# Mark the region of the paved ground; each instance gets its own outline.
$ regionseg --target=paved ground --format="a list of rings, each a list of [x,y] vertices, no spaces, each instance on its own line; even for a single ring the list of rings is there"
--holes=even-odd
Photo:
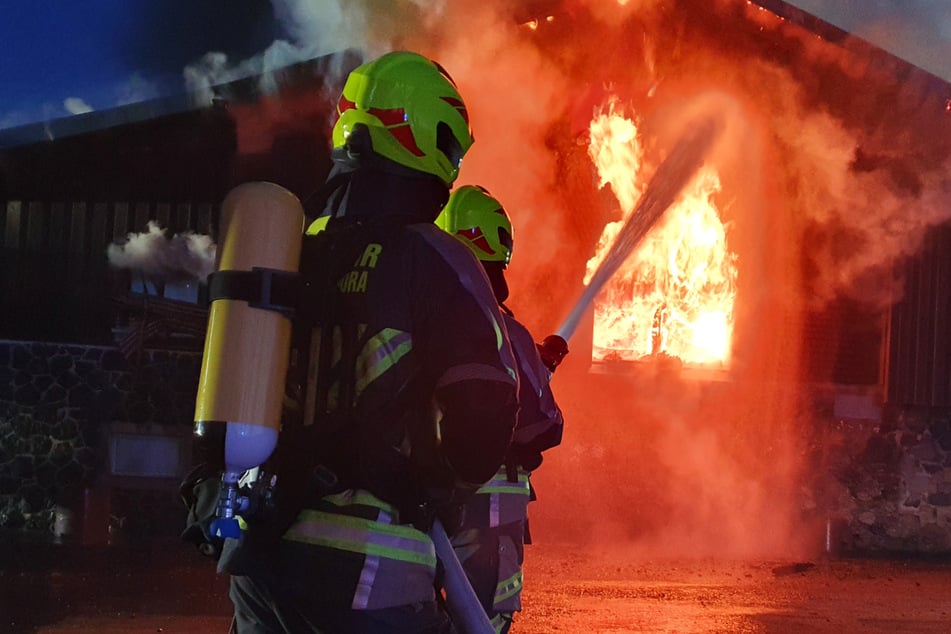
[[[717,633],[825,634],[951,632],[951,562],[847,559],[805,562],[778,561],[728,562],[709,560],[648,561],[643,558],[564,545],[536,544],[527,549],[525,609],[512,632],[518,634],[560,632],[704,634]],[[215,576],[211,564],[189,548],[170,542],[81,549],[56,545],[0,543],[0,633],[80,634],[226,633],[229,621],[225,580]]]
[[[635,561],[607,552],[584,552],[564,547],[531,546],[532,558],[526,568],[525,609],[516,634],[563,632],[704,634],[709,633],[778,634],[951,633],[951,562],[893,560],[845,559],[796,562],[784,561],[728,562],[711,560]]]

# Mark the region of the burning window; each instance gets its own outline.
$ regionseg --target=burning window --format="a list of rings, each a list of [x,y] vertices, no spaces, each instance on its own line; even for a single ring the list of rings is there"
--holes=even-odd
[[[714,198],[721,187],[716,169],[705,164],[692,178],[663,217],[607,283],[594,302],[593,360],[598,361],[630,361],[663,355],[677,357],[685,364],[724,367],[728,366],[734,322],[734,302],[736,295],[737,257],[728,244],[728,228],[721,220]],[[646,185],[643,147],[636,116],[627,117],[613,102],[591,120],[589,154],[598,171],[601,186],[610,185],[624,214],[621,220],[607,224],[601,236],[595,256],[588,262],[585,283],[589,282],[628,216],[634,211]]]

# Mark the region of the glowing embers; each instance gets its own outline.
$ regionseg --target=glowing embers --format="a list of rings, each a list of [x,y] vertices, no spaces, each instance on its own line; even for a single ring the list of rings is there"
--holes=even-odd
[[[594,305],[593,360],[598,361],[634,360],[660,355],[678,357],[684,364],[723,367],[728,366],[733,331],[738,257],[729,249],[726,228],[720,218],[713,199],[720,188],[718,173],[705,164],[642,243],[604,287]],[[648,180],[644,172],[643,147],[638,135],[637,117],[627,117],[612,103],[607,110],[596,114],[590,125],[589,155],[597,167],[602,187],[610,185],[621,207],[623,219],[607,224],[600,238],[595,256],[588,262],[585,284],[590,280],[628,214],[632,212]]]

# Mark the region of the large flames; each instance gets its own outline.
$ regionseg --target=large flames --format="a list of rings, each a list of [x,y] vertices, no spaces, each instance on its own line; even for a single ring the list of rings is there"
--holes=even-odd
[[[728,365],[733,331],[737,268],[737,257],[728,247],[727,232],[714,201],[714,196],[720,189],[719,176],[713,167],[704,165],[661,220],[602,290],[594,306],[593,358],[598,361],[635,360],[648,356],[665,355],[678,357],[683,363],[719,367]],[[588,262],[585,283],[589,282],[607,252],[624,221],[635,208],[646,182],[643,151],[636,117],[628,117],[613,103],[595,115],[590,124],[589,155],[599,171],[600,186],[611,185],[624,217],[605,226],[595,256]]]

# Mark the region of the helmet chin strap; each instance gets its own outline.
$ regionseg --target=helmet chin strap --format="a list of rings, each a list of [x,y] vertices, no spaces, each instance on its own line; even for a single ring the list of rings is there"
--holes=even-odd
[[[333,166],[325,183],[305,200],[307,217],[314,218],[325,215],[368,218],[382,216],[405,216],[407,222],[433,222],[448,199],[450,189],[438,177],[401,165],[374,152],[368,129],[364,126],[356,126],[344,146],[334,149],[332,154]]]
[[[509,295],[509,289],[504,274],[504,263],[500,262],[482,262],[483,266],[491,285],[496,298],[500,305],[506,301]]]
[[[360,125],[355,127],[344,146],[333,148],[331,156],[333,165],[325,182],[305,199],[304,208],[309,222],[329,211],[335,217],[341,206],[339,201],[330,201],[336,193],[345,196],[354,172],[373,161],[375,154],[372,150],[372,143],[367,126]]]

